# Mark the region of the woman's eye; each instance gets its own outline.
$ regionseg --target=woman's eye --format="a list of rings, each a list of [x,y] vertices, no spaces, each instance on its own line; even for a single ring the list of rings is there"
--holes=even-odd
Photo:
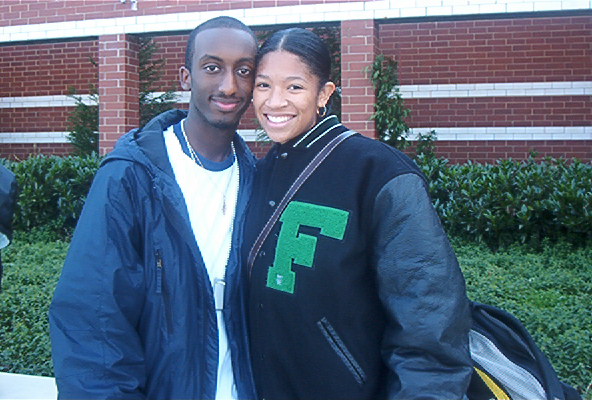
[[[299,85],[293,84],[289,86],[289,89],[292,90],[299,90],[303,89],[303,87]]]
[[[258,82],[254,85],[258,88],[268,88],[269,86],[270,85],[265,82]]]

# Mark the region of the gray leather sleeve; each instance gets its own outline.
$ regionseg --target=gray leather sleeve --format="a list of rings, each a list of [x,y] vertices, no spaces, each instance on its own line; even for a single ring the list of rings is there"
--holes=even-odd
[[[455,255],[431,202],[423,179],[415,174],[406,174],[397,177],[388,182],[376,196],[373,218],[375,257],[379,294],[387,316],[387,324],[382,345],[383,359],[390,369],[387,398],[392,399],[463,399],[473,369],[468,348],[468,332],[470,328],[470,315],[464,280]]]

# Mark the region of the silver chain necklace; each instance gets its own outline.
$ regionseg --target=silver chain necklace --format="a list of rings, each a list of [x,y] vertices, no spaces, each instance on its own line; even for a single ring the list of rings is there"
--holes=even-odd
[[[202,168],[205,170],[207,179],[209,180],[212,185],[222,196],[222,214],[226,216],[226,198],[230,184],[233,181],[234,169],[231,165],[231,171],[226,187],[224,191],[220,191],[211,179],[208,174],[209,170],[205,168],[201,160],[193,148],[189,141],[185,131],[184,124],[185,120],[183,120],[180,125],[182,134],[189,151],[191,159],[195,162]],[[231,147],[233,158],[233,165],[236,162],[237,179],[240,183],[240,171],[236,154],[234,144],[231,140]]]

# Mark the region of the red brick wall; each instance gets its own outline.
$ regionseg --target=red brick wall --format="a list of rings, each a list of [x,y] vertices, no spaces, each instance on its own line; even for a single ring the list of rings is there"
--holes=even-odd
[[[381,49],[385,54],[395,57],[399,64],[399,79],[401,85],[538,82],[565,81],[592,81],[592,16],[507,19],[389,24],[380,26]],[[539,97],[414,99],[406,102],[412,113],[408,121],[410,126],[450,126],[451,121],[456,126],[561,126],[590,125],[592,115],[590,98],[583,96]]]
[[[181,35],[171,35],[154,37],[153,40],[160,50],[154,54],[154,59],[165,59],[165,64],[161,81],[163,91],[171,88],[179,92],[181,89],[179,82],[179,68],[185,64],[185,57],[186,45],[188,38],[187,34]]]
[[[538,96],[534,97],[522,96],[519,97],[479,97],[457,98],[406,99],[405,104],[412,112],[407,122],[410,127],[506,127],[517,126],[522,127],[545,126],[592,126],[592,96]]]
[[[272,146],[272,142],[268,141],[269,142],[248,142],[248,145],[251,150],[255,155],[258,158],[263,158],[267,153]]]
[[[557,17],[428,22],[380,24],[380,51],[395,58],[399,64],[399,80],[401,85],[509,83],[569,81],[592,81],[592,16]],[[412,111],[407,121],[410,127],[440,127],[485,127],[592,126],[592,99],[588,96],[522,96],[518,97],[409,98],[405,103]],[[581,158],[588,161],[592,159],[592,141],[460,141],[438,142],[438,153],[454,162],[463,162],[467,160],[488,161],[509,157],[524,159],[532,149],[544,156]]]
[[[484,20],[385,24],[380,26],[380,47],[384,53],[395,57],[399,63],[400,85],[421,84],[444,84],[561,81],[592,81],[591,59],[592,55],[592,16],[569,17],[501,19]]]
[[[485,163],[492,163],[499,159],[511,158],[521,160],[527,159],[533,151],[538,155],[539,159],[544,157],[565,158],[570,158],[574,157],[587,162],[592,161],[592,140],[575,140],[571,141],[555,140],[540,140],[526,141],[522,140],[508,141],[436,141],[436,153],[440,156],[446,158],[452,163],[463,163],[469,160]]]
[[[374,111],[375,95],[369,75],[364,69],[371,64],[378,51],[378,29],[374,20],[357,20],[355,21],[343,21],[341,25],[341,59],[342,107],[342,120],[349,128],[357,131],[369,137],[375,137],[375,124],[371,117]]]
[[[0,132],[60,132],[67,131],[67,120],[72,108],[70,107],[39,107],[35,108],[4,108],[0,109]]]
[[[423,84],[530,82],[592,80],[592,16],[573,16],[569,17],[506,19],[379,24],[379,50],[396,57],[399,62],[400,84]],[[409,126],[418,127],[484,126],[592,126],[592,99],[584,96],[525,97],[426,99],[409,99],[406,103],[412,110]],[[98,69],[89,62],[89,56],[98,61],[98,42],[94,40],[2,46],[0,52],[0,97],[68,94],[68,86],[75,86],[80,93],[87,93],[89,83],[98,82]],[[64,0],[60,1],[15,1],[0,4],[1,25],[17,25],[25,23],[57,22],[51,18],[86,19],[170,12],[202,11],[212,7],[242,8],[272,6],[279,2],[287,6],[286,1],[192,1],[185,0],[160,2],[159,11],[155,11],[156,2],[147,0],[139,0],[139,11],[130,11],[130,0],[125,4],[115,0],[89,1]],[[70,107],[0,109],[0,132],[35,131],[65,131]],[[172,87],[178,90],[178,67],[183,64],[187,34],[156,37],[162,50],[156,55],[166,57],[166,67],[162,90]],[[572,151],[590,159],[590,141],[571,142],[553,141],[536,141],[538,152]],[[460,152],[464,144],[480,146],[482,142],[441,142],[439,148],[453,159],[462,159]],[[471,151],[470,155],[499,154],[499,146],[514,146],[504,141],[489,141],[487,151]],[[253,111],[249,108],[242,121],[240,129],[257,128]],[[357,104],[351,103],[349,112],[367,111],[373,102],[361,101]],[[349,94],[360,99],[368,94],[368,89],[360,87]],[[35,149],[54,147],[60,152],[69,145],[42,144]],[[6,149],[31,146],[1,144],[0,151],[5,153]],[[314,0],[301,0],[289,4],[322,3]],[[356,39],[346,39],[346,45],[357,46]],[[360,62],[359,55],[351,56],[349,62]],[[576,150],[578,145],[588,150]]]
[[[89,84],[97,82],[98,70],[88,59],[93,58],[97,61],[97,40],[81,41],[46,43],[39,43],[24,45],[12,45],[0,47],[0,70],[2,78],[0,85],[0,97],[43,96],[61,94],[67,94],[70,86],[74,87],[80,93],[88,93]]]
[[[43,154],[46,155],[52,155],[65,156],[71,154],[74,148],[68,143],[37,143],[39,144],[21,143],[13,144],[9,143],[0,145],[0,157],[15,160],[23,160],[33,155]]]
[[[36,43],[25,45],[11,45],[0,47],[0,73],[2,77],[0,89],[0,97],[46,96],[55,95],[67,95],[71,86],[80,94],[88,94],[90,84],[97,84],[98,68],[90,62],[90,57],[97,61],[97,40],[92,40],[79,41]],[[0,108],[0,132],[46,132],[67,131],[67,119],[73,107]],[[64,155],[71,151],[71,146],[67,144],[44,143],[38,144],[22,143],[24,144],[1,144],[0,149],[0,156],[22,159],[31,154],[39,153]]]
[[[592,141],[438,141],[436,150],[439,155],[448,159],[453,163],[463,163],[470,159],[482,162],[493,162],[502,158],[526,159],[533,151],[537,152],[539,157],[549,156],[559,158],[564,157],[568,158],[575,157],[588,162],[592,160]],[[69,144],[49,144],[3,144],[0,148],[0,157],[21,160],[35,154],[56,155],[69,155],[73,149]],[[252,142],[248,145],[258,158],[263,157],[271,146],[271,142]]]
[[[338,3],[348,0],[168,0],[164,1],[152,0],[138,0],[138,10],[131,10],[131,0],[123,4],[118,0],[55,0],[51,1],[45,0],[12,0],[0,3],[0,26],[23,25],[93,19],[165,14],[170,13],[196,12],[226,10],[308,4]]]
[[[100,101],[99,108],[99,154],[104,155],[111,151],[119,138],[126,132],[138,126],[140,121],[139,112],[139,84],[138,47],[137,40],[130,35],[122,34],[115,35],[104,35],[99,37],[99,97]]]

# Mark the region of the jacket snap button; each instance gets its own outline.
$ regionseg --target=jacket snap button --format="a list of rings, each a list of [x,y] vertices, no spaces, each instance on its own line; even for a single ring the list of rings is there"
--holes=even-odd
[[[259,253],[259,257],[264,257],[266,253],[264,252],[266,251],[260,251]]]
[[[282,153],[281,152],[280,156],[282,159],[286,159],[288,155],[288,153],[284,153],[286,152]]]
[[[268,204],[272,207],[274,207],[276,205],[275,201],[271,200],[270,200]]]

